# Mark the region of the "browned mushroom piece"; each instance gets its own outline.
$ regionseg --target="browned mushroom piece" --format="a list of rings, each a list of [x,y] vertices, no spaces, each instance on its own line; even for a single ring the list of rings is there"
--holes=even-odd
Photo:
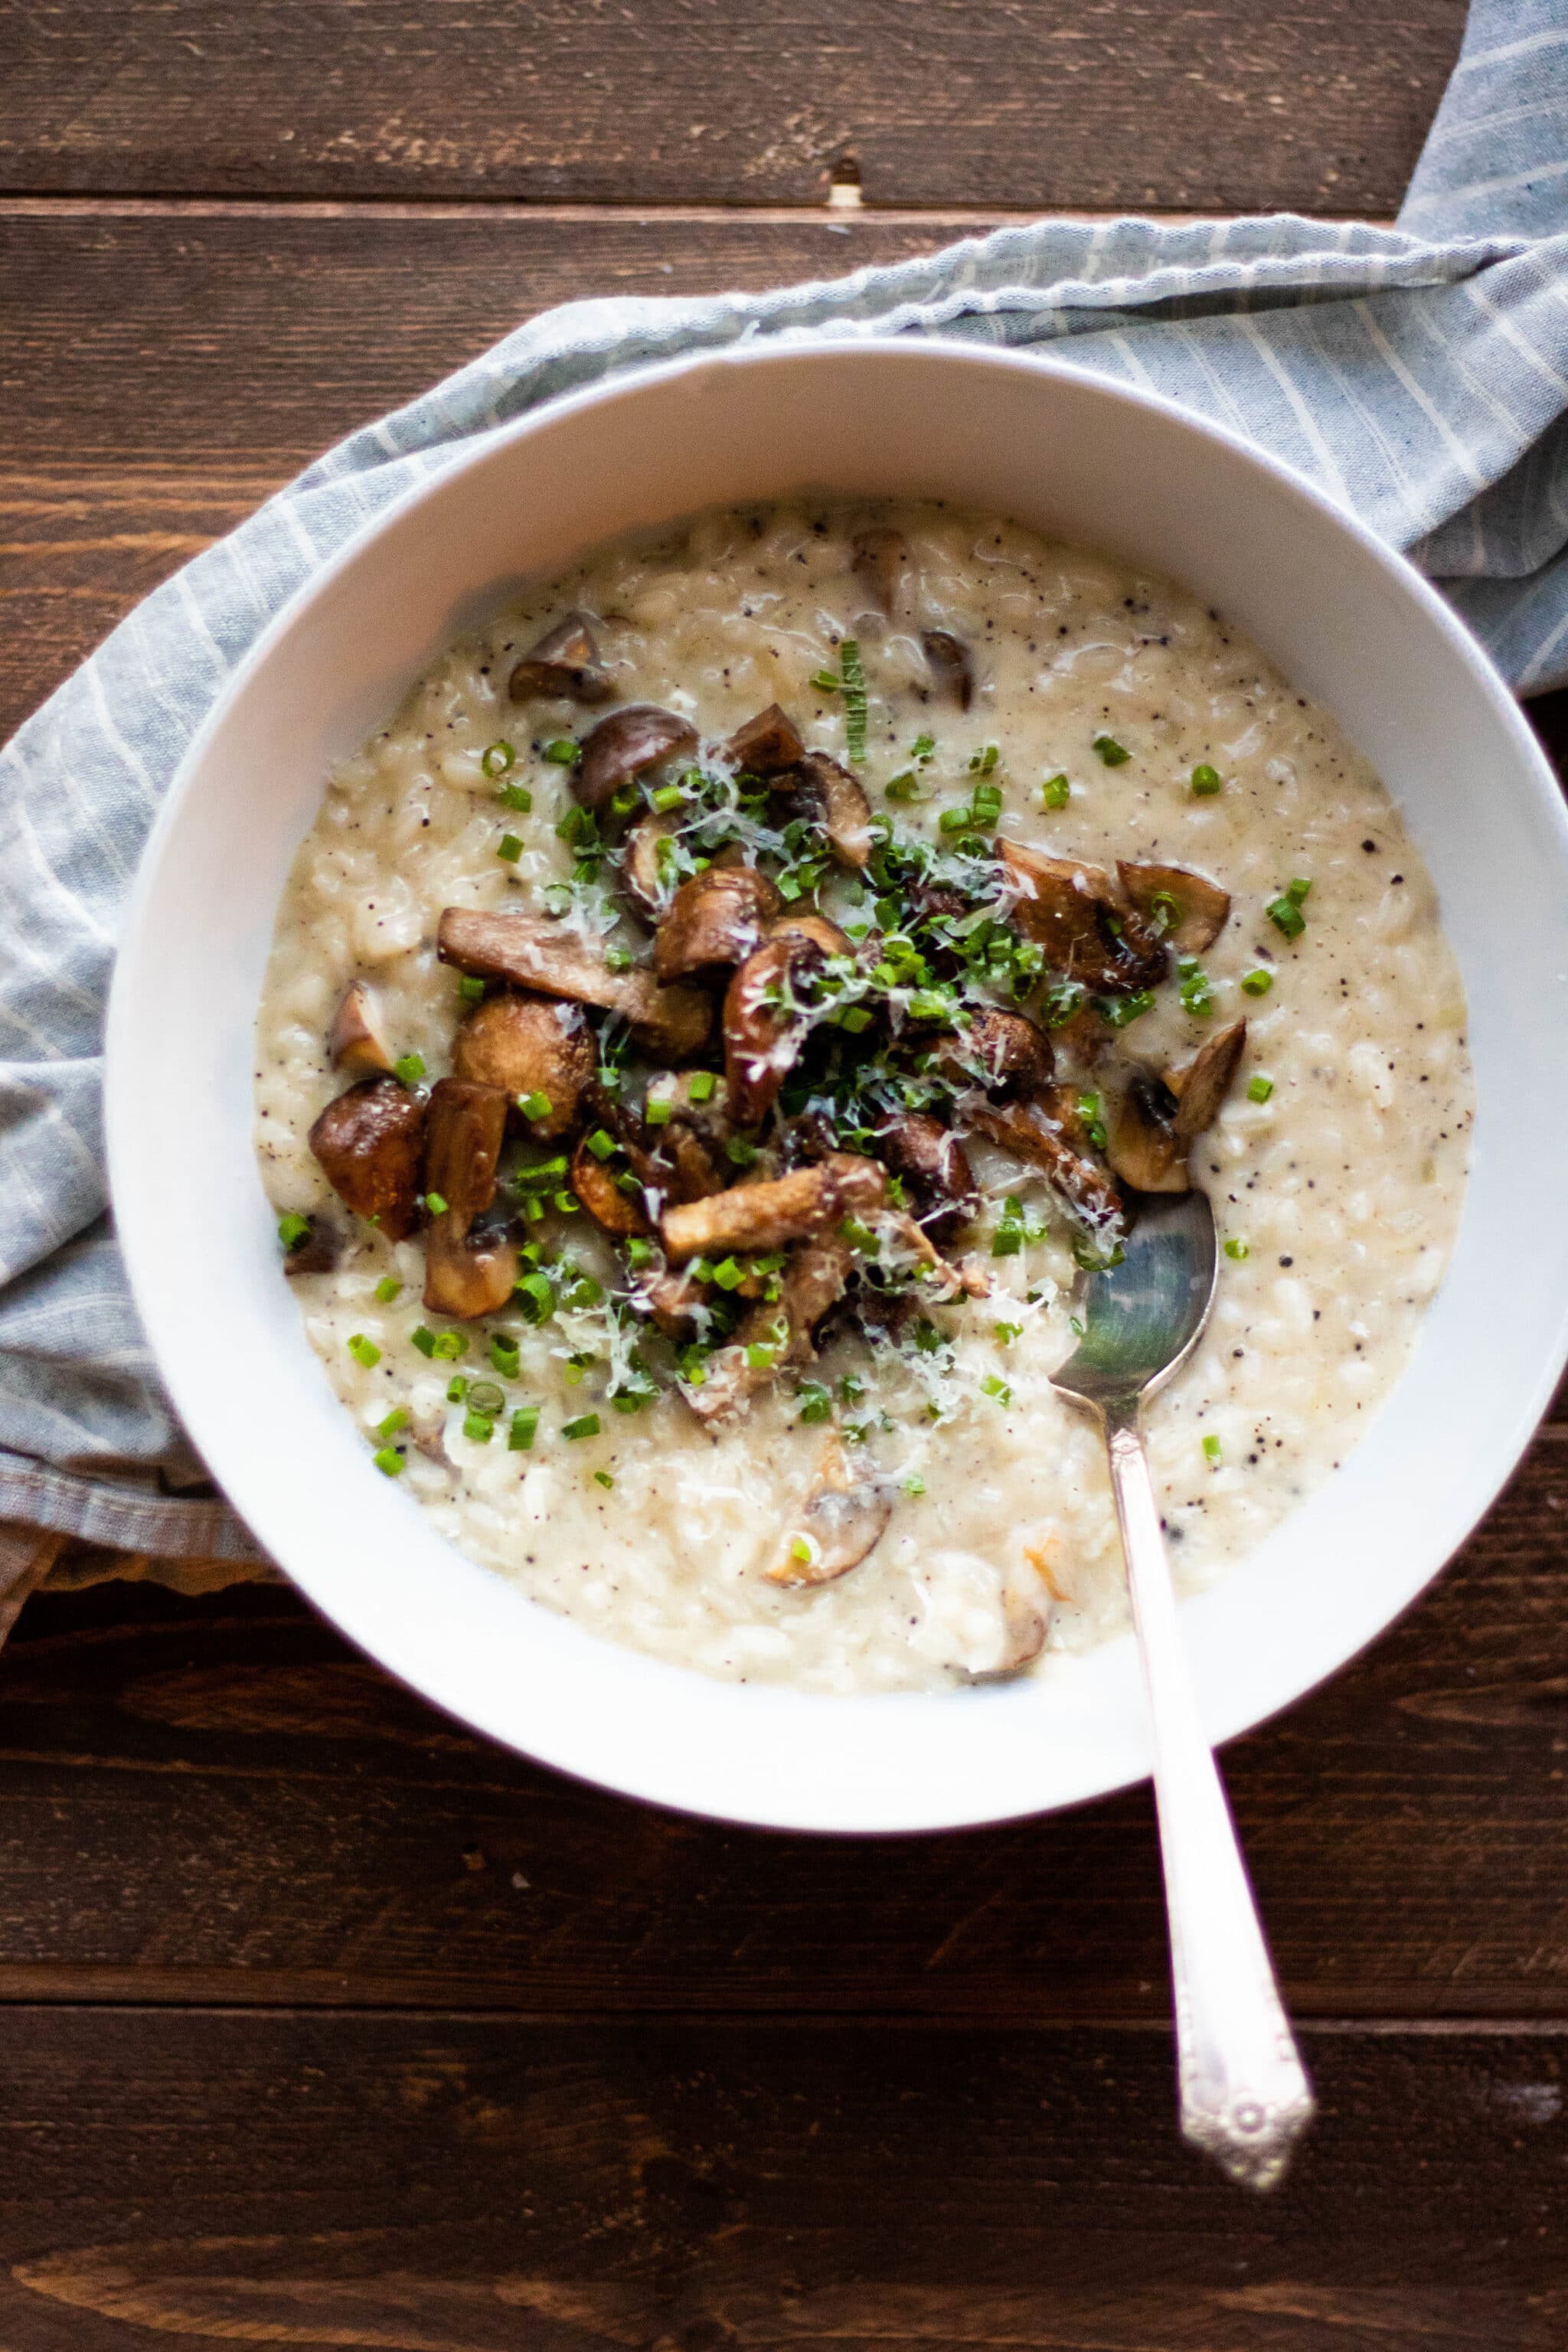
[[[1152,1072],[1139,1071],[1133,1074],[1110,1124],[1108,1156],[1115,1174],[1136,1191],[1152,1193],[1185,1193],[1190,1184],[1184,1147],[1174,1132],[1175,1098],[1163,1081]]]
[[[826,1442],[808,1495],[789,1526],[784,1554],[767,1572],[768,1581],[784,1587],[818,1586],[841,1577],[867,1559],[886,1530],[892,1514],[892,1495],[879,1481],[852,1473],[841,1440],[834,1431]]]
[[[428,1103],[424,1166],[424,1190],[445,1202],[445,1210],[433,1213],[438,1219],[443,1213],[468,1225],[489,1210],[495,1196],[497,1171],[505,1129],[508,1103],[506,1092],[498,1085],[449,1076],[433,1087]]]
[[[618,1238],[647,1235],[653,1230],[643,1202],[641,1184],[623,1185],[617,1181],[622,1171],[608,1160],[603,1160],[592,1150],[587,1136],[578,1141],[571,1161],[570,1183],[582,1205],[604,1231]],[[636,1171],[628,1168],[624,1172],[635,1176]]]
[[[795,725],[776,701],[736,730],[723,747],[724,756],[740,772],[773,777],[795,767],[804,755],[805,743]]]
[[[307,1220],[308,1231],[301,1238],[288,1248],[283,1260],[285,1273],[291,1277],[329,1272],[334,1269],[342,1254],[345,1236],[332,1222],[320,1215],[311,1215]]]
[[[812,1026],[812,1011],[801,1003],[798,992],[822,968],[823,952],[814,940],[795,934],[768,939],[736,969],[725,994],[722,1015],[728,1101],[734,1122],[742,1128],[758,1125],[772,1106]]]
[[[1123,1204],[1111,1177],[1100,1166],[1072,1149],[1048,1114],[1034,1102],[1016,1102],[999,1106],[975,1105],[965,1112],[970,1127],[1021,1160],[1038,1169],[1079,1216],[1092,1226],[1103,1226],[1119,1218]]]
[[[416,1220],[420,1163],[426,1118],[425,1103],[394,1077],[372,1077],[360,1081],[327,1106],[309,1131],[310,1147],[338,1195],[354,1213],[375,1222],[389,1241],[404,1240],[413,1230]]]
[[[611,682],[602,666],[588,614],[574,609],[513,666],[508,689],[514,702],[542,697],[563,697],[586,705],[607,700],[612,690]]]
[[[910,552],[905,533],[894,527],[881,526],[866,530],[856,536],[852,544],[853,568],[857,579],[878,610],[889,620],[900,618],[904,606]]]
[[[328,1038],[329,1053],[333,1066],[358,1076],[391,1074],[395,1061],[383,1034],[379,1008],[374,993],[366,982],[357,978],[347,987],[334,1014]]]
[[[699,1282],[689,1271],[666,1270],[646,1277],[636,1294],[658,1329],[675,1343],[686,1343],[697,1336],[701,1324],[701,1311],[709,1297],[709,1286]]]
[[[880,1210],[886,1196],[886,1173],[876,1161],[858,1155],[837,1153],[819,1163],[777,1177],[739,1185],[703,1200],[666,1208],[659,1221],[666,1255],[677,1264],[702,1255],[718,1259],[735,1251],[768,1253],[795,1242],[815,1239],[834,1230],[847,1215],[861,1219]]]
[[[656,705],[634,704],[615,711],[597,723],[582,741],[582,757],[571,772],[572,790],[579,802],[596,814],[606,810],[615,794],[646,772],[679,754],[694,751],[698,742],[697,730],[685,719]]]
[[[1026,1572],[1008,1575],[1001,1591],[1001,1649],[995,1664],[984,1669],[958,1669],[965,1680],[974,1685],[1010,1680],[1032,1664],[1043,1650],[1049,1625],[1049,1602],[1041,1579]]]
[[[782,1277],[779,1300],[756,1304],[739,1328],[733,1341],[707,1359],[701,1386],[686,1385],[681,1391],[696,1418],[712,1427],[731,1419],[785,1367],[812,1360],[812,1331],[843,1294],[855,1263],[849,1244],[836,1234],[801,1243],[793,1250]]]
[[[428,1310],[460,1320],[497,1311],[510,1297],[520,1266],[516,1245],[501,1233],[473,1234],[472,1225],[492,1204],[509,1101],[500,1087],[458,1078],[446,1078],[431,1091],[426,1127],[424,1179],[426,1200],[434,1213],[427,1235],[424,1304]]]
[[[1247,1020],[1240,1019],[1210,1037],[1184,1069],[1165,1072],[1165,1084],[1177,1102],[1172,1123],[1178,1141],[1185,1149],[1213,1122],[1235,1076],[1245,1046],[1247,1033]]]
[[[542,1097],[550,1108],[527,1114],[528,1131],[545,1140],[563,1136],[576,1128],[582,1094],[595,1075],[597,1059],[595,1042],[581,1012],[575,1004],[509,992],[491,997],[478,1006],[458,1030],[453,1050],[454,1074],[460,1078],[501,1088],[516,1108],[525,1098]]]
[[[427,1238],[423,1303],[427,1310],[458,1321],[500,1313],[511,1299],[520,1270],[518,1246],[501,1231],[471,1232],[461,1236],[439,1230],[447,1221],[437,1219]]]
[[[958,1137],[936,1118],[926,1113],[906,1113],[890,1118],[875,1131],[876,1155],[891,1174],[902,1179],[922,1227],[935,1241],[950,1238],[972,1215],[978,1196],[970,1163]]]
[[[1152,929],[1162,933],[1180,953],[1197,954],[1212,945],[1226,926],[1230,908],[1230,895],[1206,877],[1190,870],[1161,864],[1118,861],[1118,873],[1128,898]]]
[[[1048,1035],[1027,1016],[990,1006],[973,1011],[968,1030],[938,1039],[932,1051],[937,1067],[944,1076],[978,1084],[988,1089],[1033,1088],[1047,1083],[1054,1072],[1054,1051]]]
[[[551,919],[523,910],[489,913],[450,907],[442,912],[437,934],[439,959],[472,974],[504,980],[518,987],[614,1012],[626,1019],[638,1044],[668,1061],[686,1060],[700,1049],[712,1027],[712,1006],[701,990],[679,985],[663,987],[647,970],[611,971],[602,950]]]
[[[858,871],[868,864],[872,845],[870,803],[855,775],[826,753],[810,751],[793,772],[795,802],[804,814],[815,810],[837,863]]]
[[[921,641],[933,691],[939,698],[965,712],[971,708],[973,693],[973,668],[969,649],[961,638],[945,630],[933,629],[923,632]]]
[[[654,942],[655,971],[661,982],[673,981],[711,966],[740,963],[755,950],[783,902],[773,881],[754,866],[711,866],[682,882],[659,924]]]
[[[649,812],[641,817],[627,835],[620,855],[620,881],[637,913],[649,922],[657,922],[668,905],[677,886],[662,845],[673,838],[679,821],[673,814]]]
[[[1103,869],[1079,861],[1046,856],[998,836],[996,852],[1019,894],[1011,917],[1020,930],[1041,946],[1051,967],[1099,991],[1132,991],[1152,986],[1166,975],[1170,950],[1130,901],[1120,881]]]
[[[777,917],[768,925],[769,939],[793,939],[809,941],[821,950],[825,956],[854,955],[854,944],[845,931],[829,919],[815,911],[796,911],[792,909]]]

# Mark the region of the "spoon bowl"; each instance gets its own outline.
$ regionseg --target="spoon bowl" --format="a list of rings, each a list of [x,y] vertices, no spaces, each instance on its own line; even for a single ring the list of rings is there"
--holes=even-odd
[[[1196,1344],[1212,1304],[1217,1272],[1217,1245],[1212,1209],[1206,1194],[1195,1187],[1179,1194],[1127,1193],[1130,1230],[1118,1264],[1088,1273],[1077,1306],[1083,1334],[1077,1349],[1053,1377],[1056,1388],[1097,1409],[1153,1393],[1170,1379]]]

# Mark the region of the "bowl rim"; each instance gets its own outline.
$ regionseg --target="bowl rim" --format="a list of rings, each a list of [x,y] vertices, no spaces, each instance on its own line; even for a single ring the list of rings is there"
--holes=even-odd
[[[235,667],[184,751],[144,845],[121,918],[106,1024],[105,1124],[110,1197],[117,1209],[126,1191],[136,1107],[125,1075],[138,967],[162,866],[203,763],[238,701],[278,648],[380,537],[506,447],[584,412],[614,407],[656,385],[713,370],[765,368],[852,355],[890,366],[942,364],[1060,379],[1108,404],[1159,416],[1291,493],[1358,548],[1422,614],[1481,695],[1520,761],[1519,783],[1531,792],[1568,866],[1568,816],[1553,773],[1506,681],[1449,604],[1407,559],[1294,467],[1233,431],[1146,387],[1111,380],[1055,354],[977,344],[948,335],[897,336],[840,330],[739,342],[643,363],[561,395],[484,432],[363,521],[272,617]],[[267,1498],[258,1490],[242,1515],[284,1572],[350,1641],[454,1719],[567,1776],[690,1816],[820,1835],[930,1834],[1014,1820],[1084,1802],[1147,1779],[1148,1759],[1089,1772],[1082,1786],[1057,1797],[896,1818],[807,1819],[786,1805],[725,1805],[723,1789],[700,1797],[652,1769],[633,1778],[596,1769],[577,1742],[521,1735],[466,1698],[454,1697],[378,1644],[375,1627],[332,1580],[284,1563],[281,1546],[267,1542]],[[1386,1585],[1373,1619],[1355,1626],[1325,1664],[1316,1655],[1304,1680],[1293,1669],[1256,1700],[1201,1694],[1202,1715],[1216,1745],[1260,1725],[1338,1672],[1404,1614],[1471,1534],[1512,1475],[1568,1364],[1568,1295],[1538,1374],[1441,1558]],[[139,1252],[133,1214],[121,1226],[130,1283],[159,1372],[197,1444],[207,1417],[195,1375],[165,1355],[158,1338],[159,1307]],[[910,1694],[836,1696],[788,1690],[795,1707],[909,1705]],[[640,1668],[740,1696],[743,1690],[632,1651]],[[450,1546],[453,1567],[505,1584]],[[624,1657],[622,1645],[585,1633],[598,1649]],[[1202,1608],[1205,1593],[1183,1602],[1184,1614]],[[755,1701],[765,1686],[747,1685],[742,1695]],[[1124,1633],[1101,1648],[1130,1644]]]

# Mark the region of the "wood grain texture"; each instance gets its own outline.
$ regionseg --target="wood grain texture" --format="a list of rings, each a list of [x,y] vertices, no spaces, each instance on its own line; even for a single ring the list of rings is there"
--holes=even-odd
[[[839,2352],[946,2352],[962,2345],[1077,2352],[1557,2351],[1568,2319],[1568,2143],[1563,2033],[1309,2033],[1321,2113],[1286,2186],[1267,2200],[1241,2197],[1176,2139],[1164,2031],[1052,2032],[510,2022],[457,2019],[16,2011],[0,2014],[0,2111],[12,2157],[0,2213],[0,2339],[10,2352],[142,2352],[156,2344],[402,2347],[404,2352],[740,2352],[740,2347],[830,2347]]]
[[[1003,1830],[861,1844],[752,1832],[663,1815],[552,1776],[468,1735],[357,1659],[284,1589],[247,1589],[198,1604],[147,1590],[110,1589],[31,1603],[0,1663],[0,1998],[428,2006],[558,2013],[842,2014],[1027,2021],[1162,2019],[1168,1999],[1156,1844],[1146,1791]],[[1303,2016],[1567,2016],[1568,1742],[1568,1423],[1544,1430],[1524,1470],[1476,1540],[1409,1618],[1335,1682],[1226,1752],[1226,1775],[1289,2000]]]
[[[818,204],[832,171],[852,158],[870,202],[885,205],[1362,212],[1394,209],[1458,47],[1464,0],[1289,0],[1266,7],[1159,5],[1152,0],[640,0],[635,8],[599,0],[260,0],[220,9],[203,0],[5,0],[0,10],[0,185],[18,192],[479,196],[551,203]]]

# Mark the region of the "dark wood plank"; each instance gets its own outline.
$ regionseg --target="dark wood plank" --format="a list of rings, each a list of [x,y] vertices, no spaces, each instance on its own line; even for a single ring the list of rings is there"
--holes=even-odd
[[[635,9],[586,0],[430,6],[418,0],[253,1],[245,8],[215,8],[203,0],[7,0],[0,12],[0,185],[21,192],[469,196],[545,202],[814,204],[851,160],[875,204],[1392,212],[1458,47],[1464,0],[1296,0],[1266,8],[1120,1],[1086,9],[1068,0],[645,0]]]
[[[768,1836],[665,1816],[548,1775],[468,1736],[353,1656],[282,1588],[250,1588],[195,1604],[142,1587],[33,1601],[0,1660],[0,1999],[427,2004],[557,2012],[871,2013],[950,2019],[1161,2019],[1168,1999],[1156,1846],[1146,1792],[998,1831],[864,1844]],[[1568,1425],[1555,1423],[1477,1540],[1419,1607],[1352,1669],[1226,1755],[1226,1773],[1289,1998],[1299,2014],[1462,2017],[1568,2015],[1568,1819],[1563,1803],[1568,1678]]]
[[[0,2014],[0,2111],[11,2156],[0,2212],[0,2338],[11,2352],[143,2352],[150,2344],[371,2345],[413,2352],[710,2352],[774,2346],[886,2352],[963,2346],[1052,2347],[1052,2352],[1327,2352],[1373,2345],[1444,2352],[1555,2352],[1568,2323],[1568,2148],[1563,2034],[1333,2032],[1307,2037],[1322,2108],[1291,2180],[1267,2200],[1235,2191],[1176,2140],[1164,2032],[1010,2032],[554,2024],[434,2018],[24,2011]]]
[[[420,391],[542,309],[585,294],[680,294],[782,283],[938,250],[966,230],[950,221],[890,223],[866,218],[414,215],[384,211],[0,207],[0,740],[140,598],[342,434]]]

